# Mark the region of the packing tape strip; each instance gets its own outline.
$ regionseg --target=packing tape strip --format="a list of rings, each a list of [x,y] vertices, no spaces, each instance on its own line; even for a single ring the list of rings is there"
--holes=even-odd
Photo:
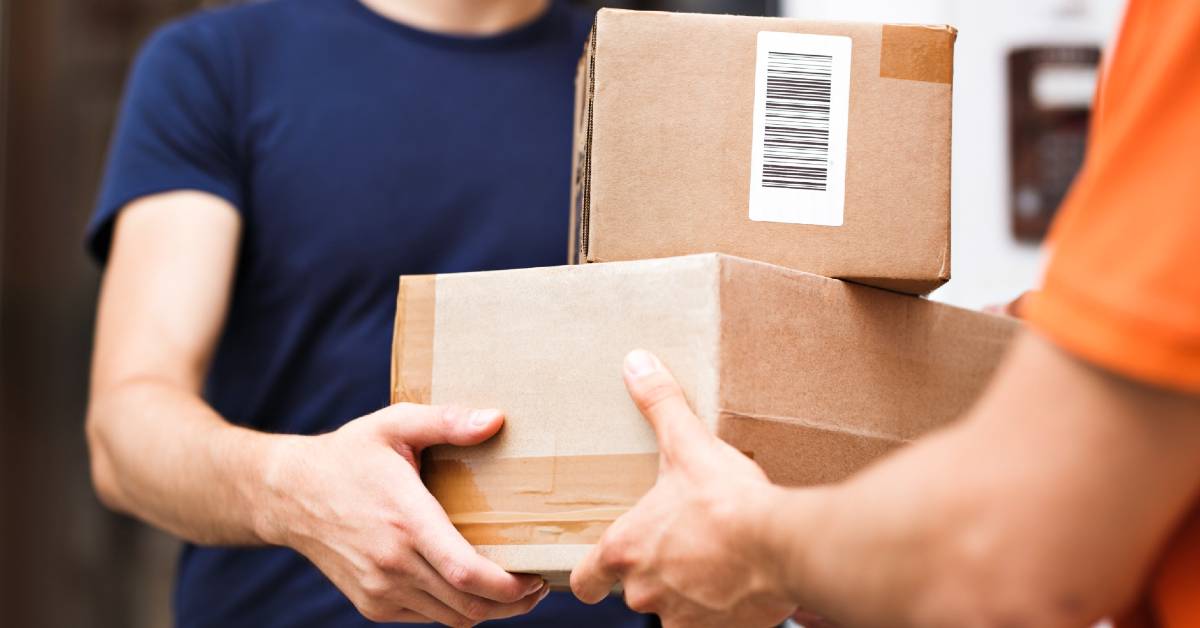
[[[472,545],[533,545],[588,544],[597,542],[609,524],[634,505],[656,483],[659,457],[658,453],[644,453],[479,459],[473,460],[426,458],[422,463],[422,476],[431,493],[440,501],[450,520]]]
[[[431,393],[436,304],[436,275],[421,275],[401,277],[394,330],[391,378],[392,388],[391,403],[405,402],[430,404]]]
[[[882,26],[882,36],[880,54],[880,77],[948,84],[952,83],[953,63],[953,49],[957,31],[950,26],[896,25],[887,24]]]

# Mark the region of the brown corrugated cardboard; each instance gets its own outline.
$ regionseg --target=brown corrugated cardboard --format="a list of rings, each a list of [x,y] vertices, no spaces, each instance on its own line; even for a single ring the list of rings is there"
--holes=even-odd
[[[953,28],[612,10],[601,10],[580,64],[577,86],[571,258],[577,262],[629,260],[715,251],[758,259],[801,270],[912,293],[927,293],[950,277],[950,159]],[[799,224],[750,219],[753,183],[752,153],[763,141],[756,133],[756,66],[760,32],[778,32],[849,38],[849,79],[844,161],[829,152],[829,194],[842,199],[841,225]],[[837,161],[844,164],[844,195],[836,191]],[[797,203],[789,218],[805,223],[808,210]],[[829,146],[835,146],[840,135],[833,130]]]
[[[794,486],[840,480],[890,449],[958,416],[980,392],[1014,330],[1013,321],[894,293],[732,257],[710,254],[631,262],[403,278],[401,282],[393,359],[393,400],[503,408],[507,424],[493,440],[474,448],[438,447],[427,452],[422,473],[454,523],[482,553],[510,570],[542,573],[558,585],[604,529],[654,483],[657,460],[654,434],[629,400],[621,379],[622,356],[638,346],[655,352],[674,372],[699,416],[723,438],[754,458],[773,480]]]

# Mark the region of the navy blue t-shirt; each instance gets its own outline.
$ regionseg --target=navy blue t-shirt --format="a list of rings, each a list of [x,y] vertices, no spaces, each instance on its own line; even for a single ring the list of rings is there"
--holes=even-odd
[[[477,38],[439,35],[416,30],[378,15],[354,0],[272,0],[197,14],[162,28],[145,45],[132,71],[96,213],[89,229],[89,248],[100,261],[107,256],[114,217],[124,205],[141,196],[177,189],[201,190],[227,199],[242,215],[243,233],[230,309],[206,384],[206,400],[229,421],[267,431],[308,434],[327,431],[388,404],[389,355],[398,276],[565,264],[574,72],[592,16],[558,3],[530,23],[496,36]],[[369,624],[317,569],[295,552],[283,548],[247,549],[186,546],[181,557],[173,606],[179,627],[359,626]],[[584,607],[566,595],[554,595],[528,617],[498,624],[526,626],[642,626],[646,623],[614,599],[599,607]]]

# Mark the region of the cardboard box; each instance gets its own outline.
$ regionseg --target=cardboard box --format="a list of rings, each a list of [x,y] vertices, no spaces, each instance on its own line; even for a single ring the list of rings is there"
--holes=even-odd
[[[574,262],[614,261],[713,252],[744,256],[810,272],[916,294],[929,292],[950,278],[950,187],[952,64],[956,32],[952,27],[809,21],[791,19],[627,11],[601,9],[580,64],[577,87],[571,256]]]
[[[627,396],[621,376],[623,356],[638,346],[655,352],[675,374],[699,416],[724,439],[754,458],[774,481],[794,486],[837,481],[897,446],[957,417],[979,394],[1016,328],[1012,320],[738,258],[708,254],[631,262],[402,278],[400,285],[393,353],[393,400],[505,409],[507,424],[493,440],[474,448],[440,447],[427,451],[422,475],[457,527],[482,553],[512,571],[542,573],[559,585],[608,524],[632,505],[656,481],[657,447],[653,432]]]

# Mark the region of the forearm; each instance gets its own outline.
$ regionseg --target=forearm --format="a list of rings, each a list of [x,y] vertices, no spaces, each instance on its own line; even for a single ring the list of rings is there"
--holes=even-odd
[[[235,426],[224,420],[195,394],[165,380],[141,378],[126,380],[94,393],[89,411],[87,435],[92,458],[93,479],[98,493],[107,505],[130,514],[192,542],[207,544],[263,544],[260,534],[265,475],[270,450],[282,437]]]
[[[856,625],[973,625],[1080,626],[1119,611],[1132,600],[1159,549],[1200,488],[1200,465],[1193,454],[1200,441],[1197,400],[1135,385],[1072,360],[1041,339],[1026,337],[1020,342],[984,398],[964,420],[905,449],[838,487],[786,492],[765,531],[768,550],[792,557],[782,574],[802,605]]]
[[[1033,599],[1016,600],[1033,591],[1014,568],[1028,548],[1020,545],[1019,530],[1004,530],[1003,516],[994,518],[987,507],[959,497],[957,492],[984,491],[969,475],[964,461],[954,461],[957,435],[948,432],[924,440],[846,484],[835,487],[784,490],[772,500],[774,513],[763,527],[765,553],[788,557],[778,563],[779,575],[798,606],[853,626],[991,626],[1012,608],[1037,611]],[[1033,617],[1012,618],[1014,626],[1073,625],[1035,621]]]

